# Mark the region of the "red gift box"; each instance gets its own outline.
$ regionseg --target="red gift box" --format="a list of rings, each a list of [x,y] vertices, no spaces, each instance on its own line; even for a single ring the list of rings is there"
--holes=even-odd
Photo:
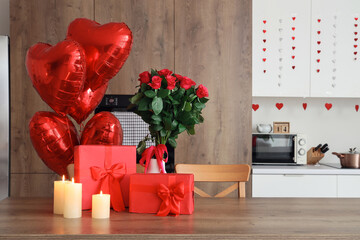
[[[130,199],[129,212],[140,213],[157,213],[161,216],[165,216],[169,214],[192,214],[194,210],[194,178],[193,174],[132,174],[130,177]]]
[[[130,174],[136,173],[136,146],[116,146],[94,145],[79,145],[74,148],[74,173],[75,181],[82,184],[82,209],[92,209],[92,194],[99,194],[101,189],[104,193],[110,194],[111,204],[114,210],[121,211],[124,206],[129,207],[129,188]]]

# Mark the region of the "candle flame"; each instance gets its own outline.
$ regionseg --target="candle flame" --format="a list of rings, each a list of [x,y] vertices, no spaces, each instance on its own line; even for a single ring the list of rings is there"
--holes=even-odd
[[[62,180],[64,183],[65,179],[65,175],[62,176]]]
[[[100,194],[101,196],[103,194],[101,189]]]
[[[74,183],[74,178],[72,178],[72,183]]]

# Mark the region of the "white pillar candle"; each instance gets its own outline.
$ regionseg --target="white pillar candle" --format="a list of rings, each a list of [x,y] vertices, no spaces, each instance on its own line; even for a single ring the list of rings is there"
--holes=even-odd
[[[54,181],[54,194],[53,209],[53,213],[56,214],[63,214],[64,204],[65,185],[65,184],[69,183],[69,181],[65,181],[65,177],[63,174],[62,180],[58,181]]]
[[[80,183],[74,183],[74,178],[72,178],[72,182],[70,183],[65,185],[65,189],[64,208],[64,218],[80,218],[82,215],[82,184]]]
[[[100,194],[96,194],[92,195],[92,218],[109,218],[110,214],[110,194],[102,194],[102,191],[100,191]]]

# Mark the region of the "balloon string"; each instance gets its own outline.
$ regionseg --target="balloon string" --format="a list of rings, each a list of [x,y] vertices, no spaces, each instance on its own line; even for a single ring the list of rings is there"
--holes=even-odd
[[[81,122],[80,125],[80,129],[79,130],[81,136],[83,129],[84,131],[84,127],[85,127],[83,122]]]
[[[72,149],[74,152],[74,143],[71,135],[69,121],[70,123],[69,117],[68,119],[67,115],[65,115],[67,127],[67,131],[69,136],[71,145],[69,146],[73,146],[73,149]],[[74,157],[73,160],[74,162]]]

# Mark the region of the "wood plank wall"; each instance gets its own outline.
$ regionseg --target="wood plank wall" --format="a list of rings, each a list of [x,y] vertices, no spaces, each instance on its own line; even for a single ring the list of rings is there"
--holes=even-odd
[[[30,46],[38,42],[56,43],[65,37],[68,24],[75,18],[84,17],[103,23],[114,21],[125,22],[133,32],[134,42],[132,51],[127,61],[117,76],[111,80],[107,93],[112,94],[133,94],[138,83],[138,74],[152,67],[174,69],[177,73],[189,76],[197,82],[208,87],[211,100],[204,111],[205,123],[196,127],[197,134],[191,137],[184,134],[179,138],[176,156],[176,163],[203,163],[216,164],[251,163],[251,10],[251,0],[93,0],[12,0],[10,4],[11,78],[11,196],[52,196],[52,182],[56,177],[40,160],[31,144],[28,131],[28,122],[36,111],[50,111],[49,107],[42,101],[33,87],[27,74],[24,62],[26,51]],[[211,187],[213,191],[217,191],[217,187]]]

